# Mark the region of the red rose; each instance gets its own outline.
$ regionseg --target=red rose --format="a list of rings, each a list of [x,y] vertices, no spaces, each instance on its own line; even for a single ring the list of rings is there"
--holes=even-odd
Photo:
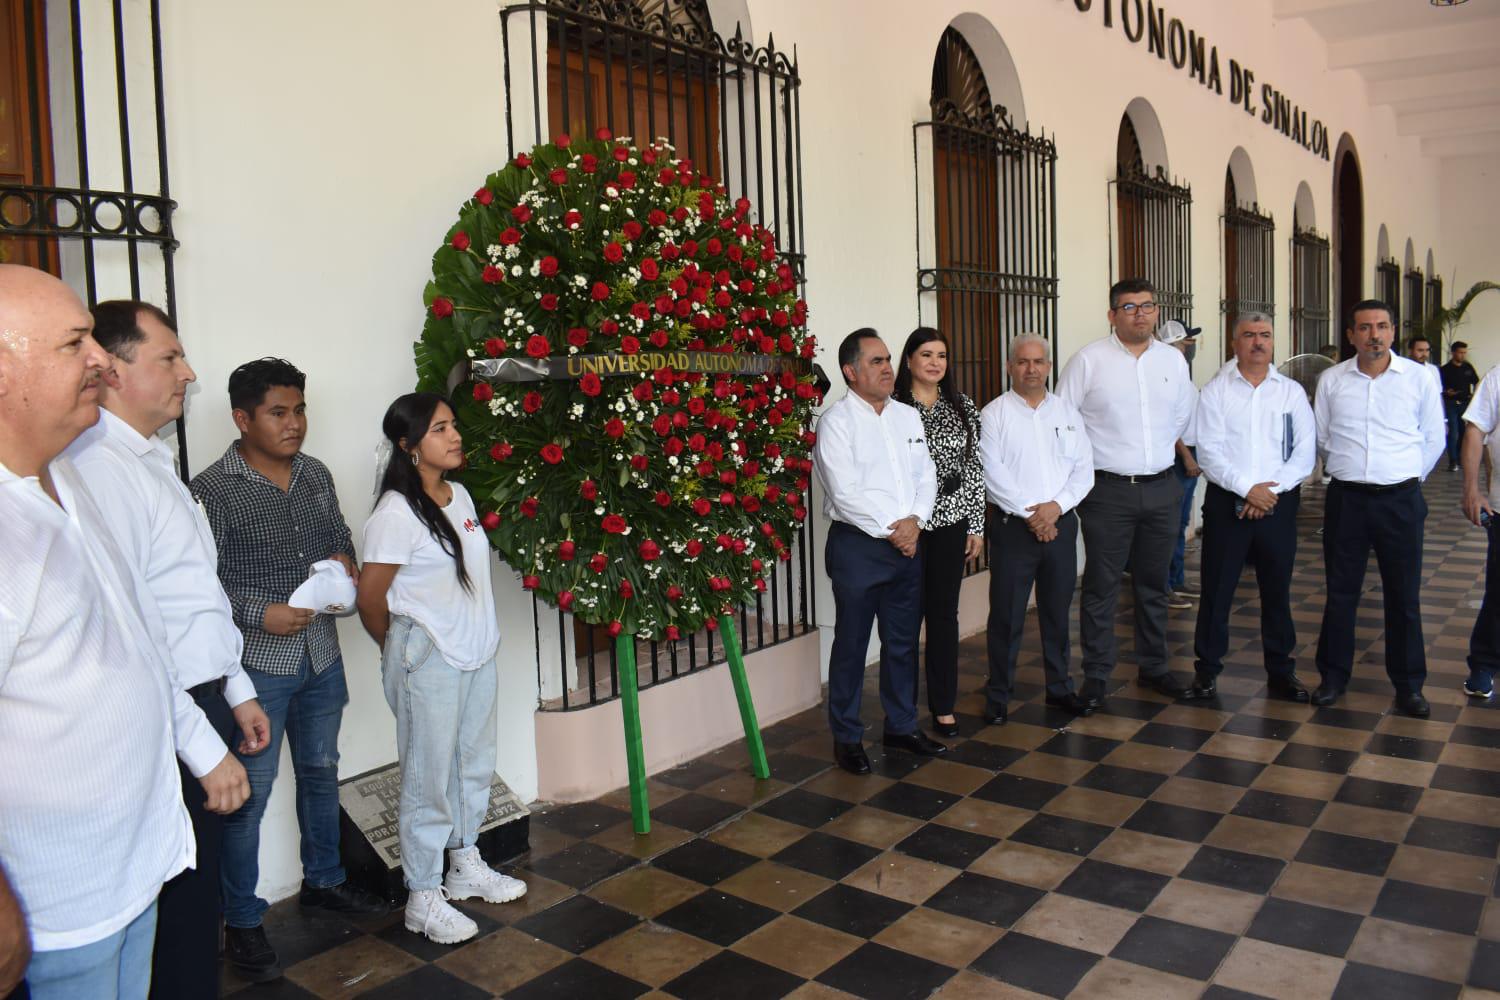
[[[563,591],[557,595],[557,606],[565,612],[570,610],[574,603],[574,594],[570,591]]]
[[[600,334],[608,336],[612,336],[618,333],[619,326],[613,319],[606,319],[600,325]]]
[[[433,316],[440,319],[449,318],[453,313],[453,306],[451,300],[440,296],[433,299],[430,306]]]
[[[612,418],[605,425],[604,430],[607,436],[611,438],[618,439],[623,435],[625,428],[623,421],[618,418]]]
[[[636,183],[636,175],[630,171],[621,171],[618,177],[618,181],[621,187],[628,189],[633,189]]]
[[[503,283],[504,279],[504,274],[503,270],[493,265],[486,265],[482,271],[482,280],[488,284],[496,284]]]
[[[482,205],[489,206],[493,201],[493,193],[486,187],[482,187],[474,193],[474,198]]]
[[[579,488],[580,495],[584,500],[593,501],[597,496],[597,485],[592,479],[581,481]]]
[[[523,398],[523,410],[529,414],[533,414],[540,410],[543,404],[543,397],[538,391],[528,391]]]
[[[586,328],[578,327],[568,329],[566,336],[566,340],[572,346],[581,348],[586,345],[588,339],[589,333]]]
[[[646,455],[642,454],[631,455],[630,462],[631,467],[636,471],[646,471],[649,465],[649,461]]]
[[[664,452],[669,456],[674,457],[681,454],[684,448],[682,441],[677,437],[673,436],[664,444]]]
[[[669,600],[674,602],[681,599],[685,592],[678,585],[670,585],[666,591],[666,595]]]
[[[597,553],[591,557],[588,564],[590,569],[596,573],[601,573],[607,568],[608,562],[607,558],[601,553]]]
[[[633,241],[639,238],[643,231],[643,227],[639,223],[632,219],[623,223],[621,230],[627,240]]]
[[[592,285],[591,292],[591,298],[596,301],[602,301],[609,298],[611,294],[611,290],[609,286],[603,282],[596,282]]]
[[[524,153],[520,153],[515,157],[514,162],[517,167],[523,170],[529,168],[532,161],[528,154]]]
[[[611,263],[618,263],[623,259],[624,253],[624,248],[619,242],[611,241],[604,246],[603,253],[605,260]]]
[[[611,534],[621,534],[627,529],[627,524],[625,520],[622,516],[615,514],[609,514],[604,517],[601,522],[601,527],[604,532]]]
[[[470,245],[470,238],[464,231],[459,231],[454,233],[450,241],[451,246],[456,250],[462,252],[467,250]]]
[[[760,506],[760,502],[758,498],[753,495],[747,495],[741,499],[741,507],[748,513],[752,514],[758,511]]]
[[[659,276],[659,266],[654,258],[647,258],[641,262],[640,267],[642,276],[645,280],[652,281],[656,280]]]
[[[549,443],[541,448],[540,453],[540,457],[549,464],[556,465],[562,462],[564,455],[563,449],[555,443]]]
[[[669,166],[661,170],[658,175],[658,182],[663,185],[671,185],[677,182],[677,175],[675,170]]]
[[[535,518],[538,511],[539,501],[537,497],[527,497],[520,503],[520,510],[523,515],[529,518]]]
[[[513,227],[508,227],[503,230],[499,236],[499,240],[502,245],[513,245],[519,242],[522,237],[521,232]]]
[[[632,395],[639,401],[650,401],[653,397],[653,390],[651,382],[643,380],[637,383],[632,390]]]
[[[609,141],[612,137],[612,133],[607,126],[601,126],[596,129],[595,134],[597,140],[604,141]]]
[[[538,268],[541,275],[550,277],[556,275],[559,269],[559,263],[556,257],[550,255],[543,258],[538,264]]]
[[[694,500],[692,507],[695,514],[699,516],[707,516],[711,511],[711,503],[706,499],[701,497]]]
[[[703,434],[699,433],[693,435],[688,442],[690,450],[701,453],[705,450],[707,442]],[[690,400],[690,410],[692,404]]]
[[[618,162],[623,163],[627,161],[629,157],[629,149],[625,146],[621,145],[617,145],[611,151],[614,159]]]
[[[737,480],[737,473],[732,469],[727,469],[720,473],[719,480],[726,485],[733,485]]]
[[[497,357],[504,352],[506,346],[505,341],[499,338],[487,338],[484,343],[484,349],[487,355],[491,357]]]
[[[618,590],[619,596],[624,599],[631,599],[634,595],[634,590],[632,585],[629,580],[622,580],[619,585]]]
[[[522,204],[518,204],[512,208],[511,213],[512,217],[518,222],[523,224],[529,221],[532,216],[532,211],[529,206]]]
[[[572,561],[575,555],[576,545],[572,540],[565,540],[559,543],[558,552],[559,559],[563,561]]]
[[[527,590],[535,590],[540,584],[540,580],[538,576],[529,574],[523,576],[522,581],[523,588]]]
[[[570,209],[564,213],[563,220],[564,227],[568,229],[572,229],[580,225],[582,221],[582,216],[580,212],[576,210]]]
[[[771,484],[766,487],[765,498],[767,502],[775,502],[779,497],[781,492],[780,487],[774,484]]]
[[[764,578],[757,578],[754,584],[757,591],[764,592],[768,589]]]
[[[593,397],[597,397],[602,392],[602,382],[596,373],[589,372],[582,377],[579,384],[581,390],[586,396]]]
[[[665,507],[670,506],[672,499],[671,494],[665,491],[658,491],[654,498],[656,503],[660,506]]]
[[[478,383],[474,386],[473,393],[474,399],[481,402],[486,402],[492,399],[494,394],[493,387],[487,383]]]
[[[508,459],[513,452],[512,446],[506,442],[499,442],[491,446],[489,453],[492,459],[498,462]]]
[[[607,627],[607,633],[612,638],[618,637],[623,630],[623,625],[619,620],[613,620]]]
[[[630,354],[634,354],[638,352],[640,348],[640,342],[635,336],[627,335],[621,338],[620,348],[623,353]]]
[[[664,437],[670,433],[672,424],[671,418],[667,414],[663,413],[657,416],[653,421],[652,426],[653,432],[660,436]]]
[[[550,344],[545,336],[535,334],[529,337],[526,347],[526,353],[533,358],[546,358],[550,353]]]
[[[725,491],[720,494],[719,500],[720,504],[727,507],[736,505],[736,496],[731,492]]]
[[[585,154],[581,157],[580,168],[585,174],[592,174],[596,172],[598,162],[597,157],[592,154]]]
[[[668,335],[666,331],[661,329],[657,329],[650,334],[648,338],[652,345],[658,348],[666,348],[668,341]]]
[[[494,511],[487,511],[481,516],[480,521],[483,528],[487,531],[492,531],[498,528],[501,522],[500,515]]]
[[[665,638],[672,641],[676,641],[680,639],[680,631],[676,625],[669,625],[665,630]]]
[[[691,539],[685,543],[685,554],[690,558],[696,558],[702,553],[703,547],[702,543],[697,539]]]
[[[716,256],[720,254],[722,250],[722,245],[720,240],[715,237],[707,241],[705,248],[710,256]]]
[[[562,133],[555,138],[554,143],[559,149],[563,149],[568,148],[571,144],[571,140],[570,135],[566,133]]]
[[[547,293],[542,295],[539,301],[540,308],[546,311],[556,311],[559,303],[558,296],[552,293]]]

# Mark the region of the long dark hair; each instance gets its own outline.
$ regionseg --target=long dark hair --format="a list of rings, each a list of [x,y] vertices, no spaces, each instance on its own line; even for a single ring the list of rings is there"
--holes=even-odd
[[[411,456],[428,431],[438,404],[451,406],[443,396],[429,392],[415,392],[398,397],[389,407],[383,419],[382,429],[393,449],[379,486],[377,501],[388,491],[393,491],[405,498],[411,509],[440,545],[454,560],[458,579],[466,591],[472,591],[472,583],[466,569],[460,538],[442,510],[426,492]]]
[[[951,347],[945,335],[935,328],[918,326],[909,336],[902,350],[893,395],[899,401],[914,405],[912,390],[912,375],[908,360],[924,345],[933,342],[939,342],[951,353],[943,378],[938,382],[939,392],[958,415],[964,428],[965,440],[965,459],[973,459],[975,446],[974,433],[962,393],[953,385]]]

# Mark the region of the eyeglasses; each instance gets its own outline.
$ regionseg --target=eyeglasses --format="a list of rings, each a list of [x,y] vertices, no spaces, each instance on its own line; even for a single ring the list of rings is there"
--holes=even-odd
[[[1139,311],[1143,314],[1152,314],[1158,311],[1159,305],[1154,302],[1145,302],[1143,303],[1127,303],[1121,304],[1116,307],[1116,311],[1122,312],[1129,316]]]

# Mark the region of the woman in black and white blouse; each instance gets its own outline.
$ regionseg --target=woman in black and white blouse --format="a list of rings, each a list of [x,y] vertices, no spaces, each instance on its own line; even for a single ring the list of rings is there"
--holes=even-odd
[[[923,527],[924,616],[926,628],[925,672],[934,731],[946,737],[959,735],[954,712],[957,688],[958,601],[965,563],[979,555],[984,545],[985,487],[979,454],[980,416],[976,405],[956,388],[949,374],[948,341],[938,330],[921,326],[910,335],[903,349],[896,379],[895,398],[916,407],[922,418],[930,452],[936,467],[939,488],[931,517]]]

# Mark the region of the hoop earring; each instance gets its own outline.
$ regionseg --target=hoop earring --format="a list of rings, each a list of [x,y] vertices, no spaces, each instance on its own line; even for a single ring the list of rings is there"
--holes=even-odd
[[[415,451],[410,454],[412,466],[417,469],[420,465],[419,456]]]

